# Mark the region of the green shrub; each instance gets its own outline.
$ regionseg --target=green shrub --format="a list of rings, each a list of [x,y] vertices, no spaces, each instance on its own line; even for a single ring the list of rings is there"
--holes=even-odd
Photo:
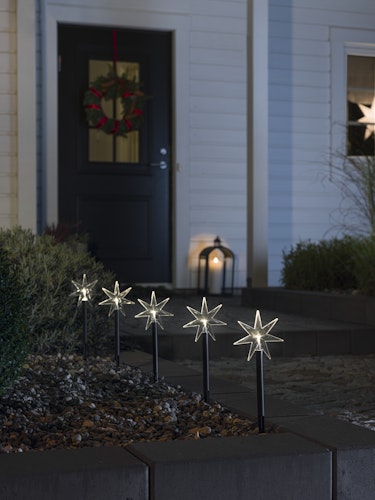
[[[306,242],[299,242],[288,252],[283,252],[283,265],[281,281],[284,286],[289,289],[314,290],[340,290],[358,288],[358,281],[355,271],[355,259],[354,250],[356,246],[357,239],[347,236],[340,239],[336,238],[329,240],[323,240],[318,243]]]
[[[79,251],[68,243],[58,243],[53,236],[48,235],[36,236],[30,231],[18,227],[8,230],[0,230],[0,246],[7,250],[10,259],[14,266],[19,269],[21,286],[27,296],[26,308],[31,346],[32,352],[49,353],[60,351],[71,352],[81,348],[83,319],[81,309],[76,307],[78,299],[70,294],[75,290],[71,280],[81,281],[85,272],[89,281],[99,280],[93,291],[92,304],[96,306],[88,308],[88,334],[90,353],[102,352],[107,343],[108,334],[111,330],[111,324],[105,314],[96,307],[97,303],[102,296],[101,286],[112,289],[115,277],[109,272],[87,252]]]
[[[17,269],[10,265],[6,251],[0,248],[0,396],[12,384],[19,374],[29,349],[25,311],[26,299],[19,281]]]
[[[375,295],[375,236],[370,236],[368,237],[357,238],[353,247],[354,272],[357,280],[357,286],[361,293],[372,296]]]

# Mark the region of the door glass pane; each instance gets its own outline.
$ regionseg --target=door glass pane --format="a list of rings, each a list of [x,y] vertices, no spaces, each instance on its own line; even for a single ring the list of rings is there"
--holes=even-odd
[[[90,163],[91,162],[139,163],[139,158],[140,140],[139,131],[133,131],[128,133],[126,137],[119,136],[115,137],[91,126],[89,130],[89,149],[88,154]],[[93,60],[89,60],[89,81],[93,82],[100,76],[107,75],[110,69],[113,65],[113,61]],[[140,76],[140,67],[139,63],[120,61],[117,64],[117,75],[125,75],[127,79],[139,82]],[[115,101],[102,99],[101,103],[103,111],[108,118],[122,119],[123,111],[120,97]]]
[[[375,57],[349,55],[347,61],[347,87],[348,147],[347,154],[351,156],[357,156],[374,155],[375,112]]]

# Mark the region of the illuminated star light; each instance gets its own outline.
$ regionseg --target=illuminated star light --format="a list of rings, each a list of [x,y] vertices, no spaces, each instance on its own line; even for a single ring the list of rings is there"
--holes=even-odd
[[[267,342],[283,342],[284,340],[278,337],[269,334],[269,332],[274,326],[278,320],[278,318],[273,320],[264,326],[262,326],[261,316],[259,311],[257,309],[256,313],[254,327],[252,327],[238,320],[239,325],[249,334],[247,336],[235,342],[234,341],[234,345],[251,344],[247,359],[249,362],[256,351],[264,351],[268,358],[271,359],[271,358],[267,344]]]
[[[372,101],[371,106],[369,107],[363,104],[358,104],[359,107],[361,111],[364,116],[360,118],[356,121],[366,124],[365,136],[364,139],[367,140],[371,135],[375,133],[375,96]]]
[[[210,327],[214,325],[226,325],[226,323],[215,318],[215,316],[222,306],[222,303],[210,311],[208,311],[207,302],[205,296],[202,300],[201,311],[198,311],[188,306],[186,307],[190,312],[196,319],[184,325],[183,324],[183,328],[193,327],[197,327],[197,330],[195,338],[195,342],[197,342],[203,333],[208,333],[214,341],[216,340],[215,336],[213,332]]]
[[[101,305],[109,305],[110,309],[108,315],[109,317],[115,310],[119,310],[124,317],[125,313],[123,309],[124,304],[134,304],[134,302],[130,300],[125,298],[132,288],[131,286],[122,292],[120,290],[118,281],[116,280],[113,293],[105,288],[102,288],[103,292],[109,297],[103,301],[98,304]]]
[[[87,302],[91,301],[91,293],[98,280],[95,280],[90,283],[87,283],[87,279],[86,274],[83,274],[83,278],[81,284],[74,280],[72,280],[73,285],[77,288],[76,289],[73,293],[70,294],[73,296],[78,296],[78,301],[77,306],[78,306],[83,302]]]
[[[156,323],[164,330],[163,326],[159,317],[164,316],[174,316],[173,314],[163,310],[164,307],[169,300],[169,298],[165,299],[159,303],[157,303],[155,291],[152,291],[151,296],[151,301],[152,302],[148,303],[140,299],[137,299],[139,303],[143,306],[145,310],[135,316],[135,318],[147,317],[147,321],[146,323],[145,330],[147,330],[152,323]]]

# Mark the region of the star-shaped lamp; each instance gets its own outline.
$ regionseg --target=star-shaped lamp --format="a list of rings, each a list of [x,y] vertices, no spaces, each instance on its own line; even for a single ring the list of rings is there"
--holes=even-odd
[[[174,316],[172,313],[168,312],[163,309],[166,304],[169,300],[169,298],[163,300],[159,303],[157,303],[155,291],[152,291],[151,296],[151,301],[152,302],[148,303],[140,299],[137,299],[140,304],[142,305],[145,310],[135,315],[135,318],[147,317],[147,320],[145,328],[147,330],[151,324],[155,323],[159,325],[163,330],[163,326],[160,317]]]
[[[72,282],[76,289],[71,295],[74,296],[78,296],[78,301],[77,305],[79,306],[82,302],[90,302],[91,300],[91,293],[93,289],[97,282],[97,280],[95,280],[89,283],[87,282],[87,278],[86,274],[83,274],[82,284],[77,282],[78,281],[72,280]]]
[[[358,122],[366,124],[365,136],[364,139],[366,140],[370,137],[375,133],[375,96],[372,101],[371,107],[369,107],[363,104],[358,104],[359,107],[361,111],[364,116],[363,116],[357,120]]]
[[[130,300],[125,298],[132,288],[132,286],[121,292],[120,290],[118,281],[116,281],[113,292],[105,288],[102,288],[103,292],[107,295],[108,298],[98,304],[101,305],[106,305],[110,306],[108,317],[115,311],[120,311],[123,316],[125,316],[125,313],[123,309],[124,304],[134,304],[134,302]]]
[[[279,318],[274,319],[263,327],[259,310],[256,310],[255,322],[253,327],[242,322],[238,321],[241,327],[247,332],[247,336],[235,342],[234,345],[250,344],[250,348],[247,359],[249,362],[256,351],[263,351],[270,360],[271,358],[267,344],[269,342],[283,342],[284,340],[278,337],[269,334],[270,330],[274,327]]]
[[[216,340],[215,336],[211,328],[212,326],[221,325],[226,325],[226,323],[215,318],[216,315],[223,305],[221,304],[212,309],[213,310],[208,311],[207,302],[205,297],[203,297],[201,307],[201,311],[197,311],[191,307],[187,306],[187,308],[191,314],[196,318],[183,326],[183,328],[196,327],[197,329],[195,338],[195,342],[197,342],[203,333],[208,333],[214,341]]]

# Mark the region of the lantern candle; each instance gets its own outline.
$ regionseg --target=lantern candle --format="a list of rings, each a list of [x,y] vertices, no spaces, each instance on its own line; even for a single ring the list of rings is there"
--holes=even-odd
[[[222,282],[223,262],[219,257],[215,256],[210,260],[209,267],[209,276],[210,280],[209,287],[209,293],[213,295],[220,295],[222,291]]]

